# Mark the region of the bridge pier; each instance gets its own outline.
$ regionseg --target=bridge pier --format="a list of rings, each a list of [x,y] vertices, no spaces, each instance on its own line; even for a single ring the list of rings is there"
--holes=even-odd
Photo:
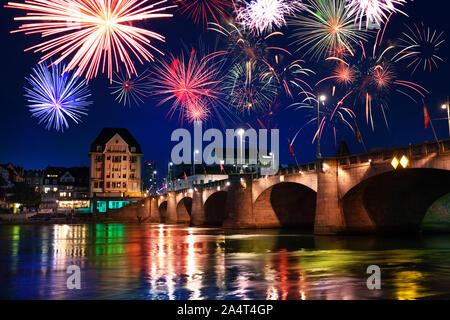
[[[229,186],[227,198],[226,211],[227,218],[223,223],[223,228],[255,228],[256,226],[255,220],[253,216],[252,193],[252,174],[233,174],[228,176],[230,184]]]
[[[143,214],[144,214],[143,218],[148,218],[150,217],[151,203],[151,198],[147,197],[148,198],[144,198],[144,207]]]
[[[191,214],[191,225],[194,226],[200,226],[204,225],[205,221],[205,212],[203,203],[202,198],[203,188],[199,186],[200,187],[194,188],[194,189],[192,197],[193,197],[192,203]]]
[[[317,172],[317,187],[316,210],[314,228],[314,234],[321,235],[332,235],[342,233],[345,229],[345,219],[339,194],[338,175],[338,161],[335,159],[318,159],[316,164]]]
[[[176,209],[177,205],[176,198],[176,193],[173,191],[169,191],[167,194],[167,209],[166,214],[165,223],[170,224],[174,224],[178,222],[177,211]]]
[[[150,203],[150,222],[161,222],[159,210],[158,205],[158,199],[154,197],[152,197]]]

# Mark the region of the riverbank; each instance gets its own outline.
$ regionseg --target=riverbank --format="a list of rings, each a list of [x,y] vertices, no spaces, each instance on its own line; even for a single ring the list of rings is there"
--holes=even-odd
[[[64,224],[74,225],[77,224],[85,224],[108,223],[136,223],[149,222],[148,218],[140,220],[128,218],[114,218],[110,217],[94,218],[61,218],[57,217],[53,218],[50,217],[45,219],[35,219],[13,220],[0,220],[0,225],[41,225]]]

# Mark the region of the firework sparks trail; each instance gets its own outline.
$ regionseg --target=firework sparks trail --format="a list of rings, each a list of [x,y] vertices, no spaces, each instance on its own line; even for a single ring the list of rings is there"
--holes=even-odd
[[[407,68],[412,68],[412,74],[414,74],[419,67],[423,64],[423,71],[429,70],[430,73],[434,69],[438,69],[438,61],[442,62],[445,60],[438,55],[440,48],[445,41],[443,32],[439,32],[421,24],[421,28],[414,22],[413,27],[407,26],[407,31],[402,33],[403,36],[400,39],[400,43],[399,47],[402,48],[393,59],[397,62],[404,60],[408,62]]]
[[[274,28],[279,28],[286,25],[286,17],[291,15],[302,8],[302,3],[295,0],[242,0],[238,3],[237,12],[237,19],[244,28],[245,29],[250,30],[255,33],[263,34],[267,32],[272,32]]]
[[[155,72],[152,84],[154,91],[153,95],[164,96],[159,102],[160,105],[170,101],[171,105],[169,115],[172,116],[175,112],[179,112],[181,120],[185,118],[190,121],[196,119],[203,120],[207,118],[210,113],[210,109],[220,104],[221,94],[219,90],[219,86],[221,82],[219,78],[220,73],[219,64],[221,64],[214,61],[221,58],[227,52],[219,51],[200,57],[195,50],[191,50],[188,59],[183,53],[179,58],[172,56],[166,61],[162,61],[159,65],[155,66]]]
[[[395,47],[389,46],[381,51],[378,41],[384,30],[379,30],[371,55],[366,53],[367,51],[361,42],[361,55],[359,59],[353,58],[346,61],[337,57],[331,57],[326,60],[337,61],[338,64],[334,71],[334,74],[319,81],[316,86],[328,80],[333,80],[339,85],[351,91],[353,95],[360,99],[364,102],[366,120],[374,131],[373,107],[377,106],[381,110],[386,125],[389,129],[386,113],[388,102],[392,92],[394,90],[406,96],[416,102],[412,96],[402,89],[407,89],[419,95],[423,98],[428,91],[417,83],[412,82],[399,79],[395,69],[393,54]]]
[[[81,120],[81,116],[87,114],[87,106],[93,103],[87,100],[90,95],[89,90],[85,80],[79,78],[73,74],[63,73],[64,66],[58,65],[51,65],[51,70],[48,69],[44,63],[39,63],[32,71],[31,75],[26,79],[30,86],[25,88],[28,105],[33,117],[39,118],[39,124],[46,123],[46,129],[49,130],[53,127],[56,131],[64,131],[64,128],[69,128],[68,118],[78,124]]]
[[[224,87],[224,91],[228,96],[232,108],[242,112],[262,111],[266,110],[275,99],[277,94],[277,84],[273,81],[268,81],[263,77],[268,71],[267,67],[263,64],[255,60],[251,61],[239,62],[233,65],[225,77]]]
[[[319,109],[320,123],[316,131],[312,140],[313,144],[319,136],[321,140],[325,131],[330,130],[332,131],[335,145],[337,144],[337,132],[341,125],[351,130],[355,135],[355,131],[351,123],[356,117],[356,115],[351,108],[345,106],[344,101],[351,95],[351,91],[348,91],[342,98],[338,99],[334,96],[330,97],[337,101],[335,101],[330,103],[322,100],[319,104]],[[292,140],[292,144],[301,130],[308,125],[317,123],[317,114],[318,102],[317,98],[314,94],[310,94],[300,102],[292,104],[291,107],[294,107],[298,110],[307,110],[310,112],[311,118],[297,133]]]
[[[151,4],[148,0],[26,0],[25,3],[10,2],[6,7],[27,11],[26,16],[16,17],[16,21],[30,21],[21,25],[18,30],[12,32],[23,32],[27,34],[40,34],[43,38],[50,38],[27,49],[45,54],[41,57],[41,62],[56,55],[60,55],[53,63],[58,64],[65,59],[71,58],[64,71],[70,71],[76,69],[76,76],[84,74],[87,80],[97,76],[99,69],[103,73],[107,72],[107,76],[111,81],[114,71],[119,72],[119,64],[123,65],[129,78],[133,74],[137,74],[132,57],[136,58],[140,63],[154,61],[154,57],[149,48],[161,53],[151,42],[150,39],[164,41],[164,36],[152,31],[134,26],[133,22],[150,19],[172,17],[172,14],[162,12],[177,6],[160,6],[168,0],[162,0]]]
[[[131,106],[132,103],[139,105],[144,102],[143,99],[149,97],[151,90],[151,84],[149,80],[150,73],[146,69],[144,72],[136,77],[129,78],[121,74],[115,73],[116,78],[112,79],[113,85],[109,88],[112,89],[111,95],[116,96],[115,100],[124,105]]]
[[[295,30],[291,37],[295,38],[292,44],[298,46],[297,51],[307,48],[306,54],[310,54],[318,59],[325,57],[331,52],[341,52],[347,54],[353,55],[354,51],[353,47],[361,41],[367,41],[369,32],[359,29],[355,22],[355,16],[349,13],[346,7],[345,0],[326,1],[316,0],[311,0],[310,4],[304,6],[304,13],[295,17],[288,22]]]
[[[195,24],[202,24],[205,28],[209,22],[214,22],[219,24],[221,18],[226,18],[232,15],[229,13],[233,8],[233,0],[174,0],[180,6],[179,10],[181,14],[185,15],[193,20]]]
[[[316,73],[313,70],[305,68],[301,65],[305,63],[305,60],[297,59],[293,60],[290,52],[286,50],[286,51],[272,55],[269,58],[261,60],[266,64],[268,69],[262,76],[262,81],[272,82],[276,82],[280,88],[281,88],[285,95],[291,98],[293,97],[293,88],[298,89],[302,93],[306,94],[314,89],[304,80],[304,78]]]
[[[380,27],[382,23],[386,21],[391,13],[401,13],[407,15],[396,7],[403,5],[408,1],[405,0],[347,0],[348,3],[346,7],[350,14],[355,16],[355,21],[359,21],[359,28],[361,28],[365,19],[366,29],[368,29],[370,25],[376,25]]]
[[[216,32],[226,40],[227,44],[227,51],[229,56],[233,62],[240,61],[248,61],[257,60],[262,61],[270,51],[285,51],[285,49],[278,47],[268,45],[268,41],[273,37],[283,35],[283,33],[278,31],[273,32],[267,35],[262,35],[254,34],[248,30],[232,22],[230,22],[224,25],[219,25],[211,22],[209,29]]]

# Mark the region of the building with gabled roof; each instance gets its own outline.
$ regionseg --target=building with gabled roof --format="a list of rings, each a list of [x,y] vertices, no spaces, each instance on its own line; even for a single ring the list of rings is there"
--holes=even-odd
[[[130,199],[142,197],[142,155],[141,146],[127,129],[121,128],[104,128],[91,145],[89,154],[90,160],[90,196],[95,202],[93,212],[102,212],[119,207]]]

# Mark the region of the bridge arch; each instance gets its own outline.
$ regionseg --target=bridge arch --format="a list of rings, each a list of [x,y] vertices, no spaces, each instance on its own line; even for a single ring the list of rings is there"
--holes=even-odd
[[[227,216],[226,211],[227,191],[218,191],[211,194],[206,200],[204,204],[205,225],[212,226],[222,226],[223,223]]]
[[[314,225],[316,201],[316,192],[312,189],[302,184],[293,182],[281,182],[271,186],[260,193],[253,205],[253,215],[256,221],[260,221],[262,225],[269,227],[299,227],[307,229],[312,229]]]
[[[346,228],[350,232],[416,232],[420,230],[423,219],[428,208],[439,198],[450,192],[450,171],[441,169],[421,168],[410,168],[401,170],[385,172],[365,179],[350,189],[342,198],[342,205]]]
[[[177,218],[177,222],[180,223],[189,223],[191,218],[192,206],[192,198],[190,197],[183,197],[177,204],[176,208]]]

